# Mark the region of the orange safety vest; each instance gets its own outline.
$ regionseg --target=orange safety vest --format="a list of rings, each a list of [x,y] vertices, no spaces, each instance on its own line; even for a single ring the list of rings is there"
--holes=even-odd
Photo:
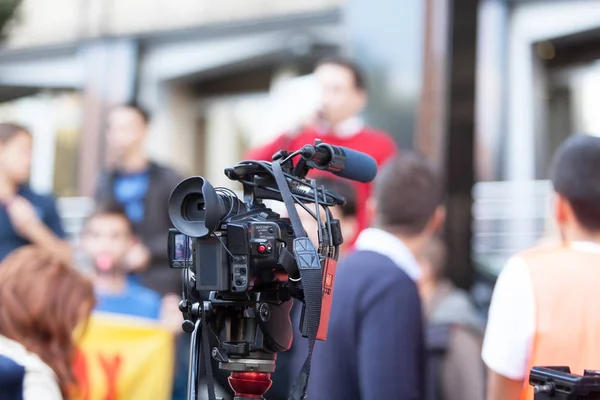
[[[527,374],[520,400],[534,400],[533,389],[529,384],[528,376],[532,366],[569,366],[572,373],[582,374],[585,369],[600,369],[600,253],[581,251],[563,244],[541,246],[525,252],[520,255],[527,265],[530,275],[534,293],[535,329],[528,364]]]

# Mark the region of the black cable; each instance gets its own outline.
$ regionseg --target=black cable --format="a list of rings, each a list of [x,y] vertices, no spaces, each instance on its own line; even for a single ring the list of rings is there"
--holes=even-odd
[[[262,167],[267,172],[274,178],[275,178],[274,173],[273,175],[272,164],[270,163],[264,162],[250,161],[246,161],[244,162],[236,164],[239,165],[254,165]],[[284,174],[286,178],[301,184],[306,185],[306,181],[293,175],[284,172]]]
[[[321,222],[320,213],[320,206],[318,196],[318,191],[315,180],[311,182],[312,185],[314,198],[315,210],[315,217],[317,224],[318,242],[319,251],[324,247],[322,231],[323,227]]]
[[[289,155],[284,159],[283,158],[282,163],[286,163],[287,162],[296,156],[301,154],[302,152],[302,150],[297,150],[295,151]]]
[[[230,202],[230,206],[228,211],[221,221],[221,222],[226,219],[232,214],[234,206],[234,204],[237,204],[238,208],[238,214],[239,212],[239,203],[235,200],[239,200],[239,199],[235,193],[231,190],[227,188],[223,187],[219,187],[215,189],[215,193],[219,193],[221,194],[225,197],[229,198]]]
[[[265,170],[271,177],[275,178],[272,167],[272,163],[255,161],[249,160],[251,161],[244,161],[237,164],[244,166],[253,165],[258,166]],[[262,186],[253,182],[241,179],[237,180],[243,184],[244,184],[262,189],[268,191],[280,194],[279,190],[270,187]],[[307,186],[314,190],[314,186],[307,185],[306,180],[284,172],[284,175],[286,178],[303,186]],[[315,201],[315,199],[305,196],[299,195],[305,200],[311,202]],[[323,196],[322,203],[327,203],[326,191],[323,191]],[[292,153],[288,158],[300,154],[300,149],[296,152]],[[317,200],[317,202],[321,203],[321,200]],[[256,173],[253,175],[257,175]]]
[[[219,240],[219,241],[223,247],[232,259],[234,258],[233,254],[230,251],[225,244],[220,236],[212,234]]]
[[[302,202],[300,202],[296,201],[298,199],[295,199],[294,196],[291,197],[294,198],[294,199],[297,204],[298,204],[314,219],[317,219],[317,215],[307,206]]]
[[[312,203],[313,199],[307,196],[298,195],[296,194],[292,194],[292,198],[293,198],[296,204],[298,204],[314,218],[316,219],[316,214],[301,201],[304,200]],[[262,189],[275,193],[280,194],[279,190],[275,189],[271,187],[262,186],[253,182],[241,180],[239,182]]]
[[[334,246],[333,239],[333,237],[331,227],[331,221],[333,216],[330,209],[326,207],[327,226],[329,237],[330,243],[329,241],[329,246],[332,247]]]

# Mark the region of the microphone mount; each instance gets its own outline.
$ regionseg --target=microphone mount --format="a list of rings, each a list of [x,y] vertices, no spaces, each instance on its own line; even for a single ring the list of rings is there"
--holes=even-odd
[[[305,160],[308,167],[322,170],[336,174],[344,169],[346,162],[346,156],[343,149],[339,147],[330,145],[317,140],[314,145],[305,145],[300,151],[302,159]]]

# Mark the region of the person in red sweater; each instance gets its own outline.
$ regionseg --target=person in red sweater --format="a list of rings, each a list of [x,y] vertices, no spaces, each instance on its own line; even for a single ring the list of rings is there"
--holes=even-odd
[[[271,161],[274,154],[281,149],[292,151],[296,150],[307,144],[313,144],[316,139],[320,139],[324,142],[333,145],[342,146],[368,154],[374,158],[379,167],[398,152],[397,146],[393,138],[385,132],[365,126],[358,115],[366,105],[367,99],[364,76],[356,64],[341,57],[328,57],[319,62],[314,72],[315,77],[321,89],[321,107],[313,123],[297,132],[283,134],[270,143],[258,148],[252,149],[245,155],[244,159]],[[370,224],[366,207],[367,201],[371,194],[372,185],[368,183],[353,182],[356,188],[358,229],[354,238],[345,238],[350,244],[354,242],[359,232]],[[309,176],[313,177],[324,172],[312,170]]]

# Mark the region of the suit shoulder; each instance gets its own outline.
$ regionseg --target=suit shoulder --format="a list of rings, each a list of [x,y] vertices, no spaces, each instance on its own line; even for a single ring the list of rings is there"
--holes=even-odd
[[[411,283],[412,279],[398,266],[389,258],[381,254],[370,251],[356,251],[347,256],[340,262],[339,269],[340,273],[351,276],[351,279],[362,284],[368,284],[376,282],[379,284],[384,283],[392,285],[397,285],[403,282]]]

